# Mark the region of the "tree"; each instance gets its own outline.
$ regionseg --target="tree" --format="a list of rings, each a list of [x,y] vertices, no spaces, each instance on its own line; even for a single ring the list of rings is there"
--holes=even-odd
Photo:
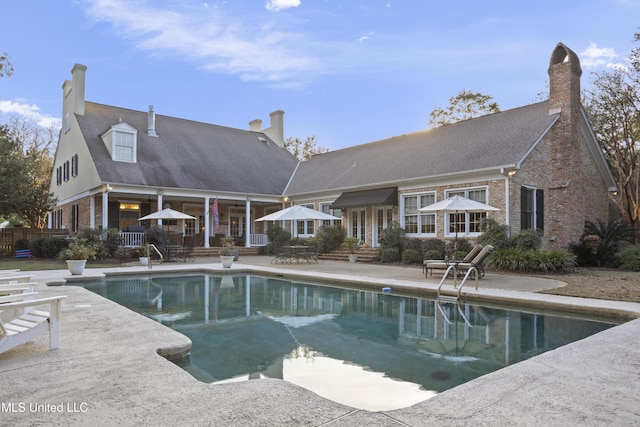
[[[618,186],[619,193],[611,198],[619,209],[624,220],[638,232],[640,225],[640,78],[640,49],[635,49],[630,56],[631,66],[595,74],[593,89],[586,91],[584,105],[596,136],[610,165]],[[640,41],[640,32],[634,36],[636,41]]]
[[[495,102],[490,102],[494,99],[491,96],[465,90],[462,90],[459,94],[449,99],[449,106],[445,108],[436,108],[430,114],[431,118],[429,122],[429,126],[440,126],[474,118],[487,114],[500,112],[499,105]]]
[[[9,60],[8,54],[6,52],[0,55],[0,78],[4,77],[5,76],[9,77],[12,75],[13,71],[13,66]]]
[[[317,146],[317,143],[314,136],[310,136],[303,141],[298,138],[294,138],[290,137],[285,141],[284,147],[300,160],[308,160],[312,155],[327,152],[330,150],[327,148]]]
[[[34,228],[43,228],[46,224],[46,215],[54,207],[55,199],[53,195],[49,193],[49,186],[52,168],[52,162],[51,151],[55,143],[54,129],[42,129],[37,123],[24,119],[12,119],[9,125],[0,125],[0,218],[16,218]]]

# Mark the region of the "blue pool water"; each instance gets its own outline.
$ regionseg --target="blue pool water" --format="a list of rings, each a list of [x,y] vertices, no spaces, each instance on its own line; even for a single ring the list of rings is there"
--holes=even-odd
[[[354,289],[298,282],[277,278],[244,275],[237,276],[189,275],[185,276],[136,276],[128,278],[113,278],[80,285],[180,332],[193,341],[190,358],[181,366],[201,381],[213,383],[264,378],[280,378],[297,384],[325,397],[353,407],[371,410],[387,410],[409,406],[443,391],[509,365],[607,329],[614,324],[469,304],[442,303],[431,299],[397,295],[362,289]]]

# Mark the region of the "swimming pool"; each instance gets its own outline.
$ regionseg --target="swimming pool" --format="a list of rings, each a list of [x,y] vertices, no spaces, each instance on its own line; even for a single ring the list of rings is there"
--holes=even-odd
[[[263,378],[280,378],[311,390],[324,397],[357,408],[379,411],[409,406],[443,391],[503,367],[607,329],[614,324],[554,315],[467,304],[458,304],[417,297],[388,294],[367,289],[357,289],[286,280],[281,278],[250,275],[192,275],[116,277],[79,285],[183,333],[193,341],[190,357],[182,366],[196,378],[212,383]]]

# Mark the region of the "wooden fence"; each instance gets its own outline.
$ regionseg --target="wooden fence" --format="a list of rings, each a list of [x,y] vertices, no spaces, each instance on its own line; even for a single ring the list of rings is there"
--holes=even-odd
[[[57,236],[64,237],[69,234],[67,229],[36,229],[17,227],[10,227],[12,228],[0,229],[0,256],[15,256],[16,252],[16,242],[23,239],[30,241],[42,238],[45,238]]]

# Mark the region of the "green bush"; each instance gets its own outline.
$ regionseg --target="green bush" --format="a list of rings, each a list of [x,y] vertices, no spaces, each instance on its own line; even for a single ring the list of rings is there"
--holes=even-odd
[[[502,248],[509,247],[510,245],[507,233],[507,225],[501,225],[495,220],[491,218],[485,218],[481,223],[481,229],[483,233],[477,238],[477,243],[484,245],[482,246],[490,245],[497,249]]]
[[[17,250],[25,250],[30,248],[28,239],[19,239],[17,240],[16,240],[14,249]]]
[[[640,271],[640,245],[630,245],[621,249],[618,254],[620,261],[620,268],[625,270]]]
[[[407,249],[403,252],[402,257],[402,261],[405,263],[409,264],[413,264],[420,263],[422,260],[422,256],[421,258],[420,252],[414,249]]]
[[[562,250],[537,251],[532,249],[512,248],[501,248],[495,250],[487,260],[487,266],[500,270],[510,271],[523,273],[530,272],[556,272],[565,270],[576,266],[576,259],[575,255],[568,251]]]
[[[322,240],[322,244],[320,249],[322,253],[326,253],[331,251],[340,247],[345,238],[345,234],[344,230],[340,227],[332,226],[321,226],[316,236]]]
[[[437,250],[431,249],[432,250],[428,250],[423,253],[423,260],[440,260],[444,259],[444,257],[441,252]]]
[[[406,238],[405,243],[404,250],[414,250],[418,252],[420,254],[422,254],[423,250],[423,241],[422,239],[414,238]]]
[[[586,221],[583,234],[577,244],[571,244],[570,248],[573,253],[577,255],[579,265],[586,266],[600,266],[617,267],[620,262],[618,252],[622,244],[631,240],[634,235],[634,229],[630,227],[621,219],[609,218],[608,222],[598,219],[596,222]],[[584,241],[589,236],[597,236],[597,244],[594,249]]]
[[[463,252],[462,258],[472,249],[474,245],[468,240],[464,238],[460,238],[456,240],[449,241],[446,245],[446,253],[452,257],[455,252]]]
[[[30,244],[30,248],[34,257],[45,258],[56,258],[61,251],[65,249],[69,246],[69,242],[61,237],[51,237],[49,238],[44,238],[32,240]]]
[[[401,254],[405,247],[406,235],[405,229],[401,227],[398,222],[393,221],[384,229],[379,237],[380,248],[382,252],[386,249],[397,249],[399,255]],[[400,259],[398,254],[398,260]]]
[[[431,239],[426,239],[422,241],[422,250],[424,255],[424,259],[426,259],[426,251],[436,251],[440,254],[434,258],[429,259],[443,259],[445,254],[446,245],[444,241],[440,239],[430,238]]]
[[[400,259],[400,253],[398,249],[396,248],[385,248],[387,249],[382,249],[380,252],[380,258],[381,262],[387,263],[398,262]]]
[[[522,230],[511,238],[511,246],[522,249],[527,249],[536,250],[541,248],[542,242],[542,238],[543,234],[541,230],[526,229]]]

